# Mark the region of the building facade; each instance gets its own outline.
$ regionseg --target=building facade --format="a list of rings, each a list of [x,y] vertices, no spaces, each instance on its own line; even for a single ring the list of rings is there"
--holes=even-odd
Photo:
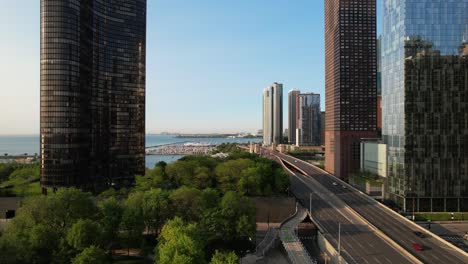
[[[323,146],[325,145],[325,121],[326,116],[325,111],[322,111],[321,114],[321,141],[320,145]]]
[[[134,181],[134,176],[145,172],[145,90],[146,0],[79,0],[71,1],[41,0],[41,103],[40,120],[41,184],[45,193],[47,188],[74,187],[89,190],[95,190],[112,186],[128,185]]]
[[[297,120],[296,105],[297,97],[300,92],[299,90],[292,90],[288,92],[288,138],[289,144],[296,144],[296,127],[297,129],[296,120]]]
[[[415,205],[419,211],[433,211],[466,208],[466,194],[463,190],[466,184],[466,175],[449,175],[449,173],[463,173],[464,164],[455,146],[463,146],[463,141],[461,136],[463,124],[455,116],[463,106],[459,101],[463,96],[461,80],[451,67],[458,67],[443,56],[458,56],[460,47],[464,41],[468,40],[468,31],[466,27],[468,16],[468,0],[453,1],[439,0],[426,1],[410,0],[383,0],[382,57],[382,128],[383,140],[388,146],[388,191],[389,197],[408,210],[412,209],[413,200],[416,199]],[[423,142],[434,143],[430,160],[425,160],[417,153],[428,146],[424,146]],[[437,50],[441,57],[437,59],[433,59],[433,54],[424,59],[415,60],[419,52],[430,49]],[[446,103],[453,102],[451,111],[444,104],[428,106],[430,102],[440,102],[440,97],[448,95]],[[443,125],[456,130],[452,131],[440,130],[434,133],[430,130],[441,126],[441,117],[448,118]],[[445,157],[455,157],[461,164],[456,165],[447,161]],[[425,109],[435,116],[430,118],[420,110]],[[427,125],[428,131],[414,130],[420,129]],[[432,84],[427,83],[429,79],[437,82]],[[425,78],[416,81],[414,76]],[[428,60],[439,60],[436,64]],[[405,59],[412,56],[410,61]],[[412,96],[417,94],[420,98]],[[408,64],[411,68],[407,69]]]
[[[270,86],[265,89],[263,93],[263,145],[280,144],[283,142],[283,85],[275,82]]]
[[[296,142],[296,146],[319,146],[321,142],[321,121],[320,98],[320,94],[306,93],[308,94],[298,94],[296,104],[297,109],[296,111],[297,115]]]
[[[325,170],[345,180],[351,172],[359,171],[360,143],[360,138],[372,138],[376,137],[377,111],[377,81],[376,4],[376,0],[325,0],[325,43],[326,55],[325,59],[326,75],[326,113],[325,136]]]

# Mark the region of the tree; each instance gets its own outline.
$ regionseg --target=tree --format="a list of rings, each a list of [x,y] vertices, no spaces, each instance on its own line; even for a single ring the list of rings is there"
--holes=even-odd
[[[251,201],[246,197],[230,191],[225,194],[220,202],[220,206],[221,214],[224,220],[223,227],[224,232],[227,239],[231,239],[253,237],[255,234],[256,229],[255,214],[255,208]]]
[[[175,215],[181,217],[186,220],[192,221],[200,218],[202,207],[201,209],[202,201],[201,196],[202,192],[198,189],[186,187],[187,186],[183,186],[173,192],[170,196],[175,213]]]
[[[82,192],[76,189],[71,188],[59,190],[57,193],[46,196],[38,196],[27,199],[25,201],[18,211],[14,219],[9,223],[0,240],[2,240],[0,244],[6,245],[7,251],[14,252],[10,259],[15,263],[63,263],[70,262],[71,253],[74,250],[69,247],[64,238],[69,228],[79,219],[94,219],[97,209],[90,194]]]
[[[123,213],[123,208],[117,199],[113,197],[111,197],[102,201],[98,204],[99,212],[100,217],[99,218],[99,222],[102,230],[102,234],[103,244],[107,245],[115,240],[118,236],[119,226],[121,222]]]
[[[220,195],[218,191],[216,189],[208,188],[206,189],[204,189],[201,194],[201,207],[205,210],[212,208],[216,208],[218,205],[220,199]]]
[[[169,193],[160,189],[153,189],[144,193],[142,205],[142,210],[144,222],[147,229],[156,233],[158,233],[160,229],[168,218],[169,218],[171,209],[169,197]]]
[[[74,248],[78,250],[82,250],[90,246],[97,246],[100,237],[99,232],[100,228],[96,223],[90,220],[80,220],[73,224],[73,225],[69,230],[66,237],[67,243]]]
[[[192,223],[188,224],[184,222],[181,218],[177,217],[167,222],[167,223],[163,228],[159,238],[159,242],[156,248],[156,254],[155,263],[161,264],[196,263],[204,263],[204,254],[203,252],[204,244],[199,233],[198,225]]]
[[[168,165],[166,169],[167,174],[170,181],[178,186],[186,185],[191,186],[192,186],[192,181],[195,175],[195,168],[196,168],[198,164],[192,161],[179,160],[169,165]]]
[[[209,168],[205,167],[197,167],[195,170],[195,175],[193,181],[193,187],[195,187],[199,189],[203,189],[207,188],[212,187],[215,180],[213,173]]]
[[[136,192],[131,194],[130,194],[125,203],[125,208],[123,212],[122,219],[120,225],[120,236],[124,245],[127,247],[129,253],[131,247],[140,247],[142,242],[144,227],[143,212],[141,206],[143,202],[143,192]]]
[[[91,246],[85,249],[72,260],[72,264],[105,264],[110,263],[108,256],[107,256],[103,250],[95,246]]]
[[[252,167],[246,169],[241,172],[241,177],[238,182],[237,184],[237,188],[238,192],[239,192],[246,195],[259,195],[261,194],[260,187],[260,178],[258,170],[256,167]]]
[[[161,169],[162,175],[164,178],[166,175],[166,171],[167,163],[163,161],[160,161],[154,166]]]
[[[52,253],[59,245],[60,234],[54,229],[50,226],[43,223],[39,223],[31,228],[29,240],[31,247],[31,252],[36,260],[37,263],[51,263],[52,259]]]
[[[214,255],[212,257],[210,264],[237,264],[239,263],[239,259],[237,255],[233,251],[229,252],[221,252],[217,250],[216,250]]]
[[[242,171],[254,165],[253,161],[246,159],[238,159],[236,160],[231,160],[220,164],[216,167],[215,171],[219,188],[222,192],[233,191],[237,190],[237,186],[238,181],[241,177]]]
[[[284,170],[280,168],[276,168],[274,171],[274,181],[275,191],[278,192],[286,192],[287,189],[290,185],[290,181],[289,176]]]
[[[47,201],[46,210],[43,211],[45,215],[43,216],[46,223],[51,225],[56,228],[63,229],[70,227],[73,223],[79,219],[91,219],[95,217],[97,213],[97,207],[93,200],[93,198],[90,193],[83,192],[74,188],[68,188],[66,189],[60,189],[54,194],[49,195]]]

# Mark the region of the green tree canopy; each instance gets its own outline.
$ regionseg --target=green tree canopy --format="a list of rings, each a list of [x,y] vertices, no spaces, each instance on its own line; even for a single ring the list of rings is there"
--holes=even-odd
[[[92,245],[97,246],[100,238],[100,227],[94,222],[88,219],[84,220],[80,219],[72,225],[67,234],[66,239],[69,245],[78,250],[82,250]]]
[[[11,255],[9,257],[13,263],[52,263],[57,262],[56,258],[61,260],[57,263],[70,261],[70,249],[64,238],[72,225],[80,219],[95,219],[97,210],[91,195],[80,191],[76,189],[71,188],[69,189],[62,189],[47,196],[36,196],[25,200],[23,204],[19,209],[15,217],[8,225],[4,233],[0,238],[0,242]]]
[[[217,179],[219,189],[223,192],[231,191],[235,191],[237,188],[237,184],[241,176],[242,171],[248,168],[253,166],[253,161],[248,159],[239,159],[235,160],[231,160],[220,164],[216,167],[215,171]]]
[[[204,248],[204,243],[199,234],[198,225],[191,223],[185,223],[181,218],[177,217],[167,222],[167,223],[163,228],[159,238],[159,242],[156,248],[156,254],[155,263],[162,264],[196,263],[205,263],[203,250]]]
[[[145,228],[142,206],[144,197],[144,192],[135,192],[131,193],[125,202],[125,208],[123,212],[122,219],[120,225],[120,237],[124,245],[129,249],[132,247],[140,247],[142,242],[143,236],[143,232]]]
[[[117,239],[118,235],[119,228],[122,218],[124,208],[116,198],[110,197],[98,203],[99,213],[99,222],[101,227],[103,242],[106,245]]]
[[[91,246],[85,249],[72,260],[72,264],[106,264],[110,263],[110,261],[108,257],[103,250],[99,248],[94,246]]]
[[[254,237],[256,229],[255,214],[255,208],[253,204],[250,199],[239,194],[235,192],[229,191],[223,197],[220,203],[220,208],[223,219],[224,224],[223,228],[225,235],[228,239]]]
[[[202,192],[197,189],[183,186],[178,189],[172,192],[170,196],[172,203],[172,207],[175,212],[175,215],[181,217],[186,220],[191,221],[197,220],[200,217],[202,208],[201,209],[202,201]]]
[[[142,204],[142,213],[146,228],[150,231],[157,233],[169,217],[170,217],[172,208],[171,207],[169,196],[169,192],[158,189],[153,189],[144,193]]]
[[[229,252],[221,252],[217,250],[216,250],[214,255],[212,256],[210,264],[237,264],[239,263],[239,259],[237,255],[233,251]]]

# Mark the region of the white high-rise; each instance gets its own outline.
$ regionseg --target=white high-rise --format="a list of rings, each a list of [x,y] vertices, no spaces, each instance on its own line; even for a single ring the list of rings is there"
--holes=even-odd
[[[281,144],[283,137],[282,133],[283,129],[283,85],[275,82],[270,86],[265,89],[263,93],[263,144],[266,145],[277,144]]]

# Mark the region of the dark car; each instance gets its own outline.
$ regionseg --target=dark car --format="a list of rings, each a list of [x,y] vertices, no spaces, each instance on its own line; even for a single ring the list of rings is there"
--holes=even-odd
[[[423,233],[419,231],[414,231],[413,233],[419,237],[422,238],[426,238],[427,237],[426,234]]]

